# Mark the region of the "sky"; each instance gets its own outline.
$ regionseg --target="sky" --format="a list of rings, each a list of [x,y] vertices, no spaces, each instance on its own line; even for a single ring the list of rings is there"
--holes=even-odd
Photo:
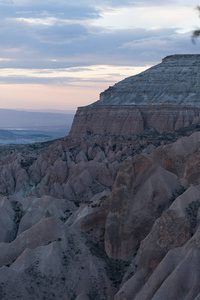
[[[192,31],[200,27],[200,21],[199,14],[196,8],[200,2],[191,0],[103,0],[0,0],[0,108],[43,110],[57,109],[62,111],[69,110],[76,110],[77,107],[87,105],[99,99],[99,94],[110,86],[127,77],[137,74],[154,65],[160,63],[165,56],[175,54],[193,54],[200,53],[200,40],[195,43],[191,41]]]

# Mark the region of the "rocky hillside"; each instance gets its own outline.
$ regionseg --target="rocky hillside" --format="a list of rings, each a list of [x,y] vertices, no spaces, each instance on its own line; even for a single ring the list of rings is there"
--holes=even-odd
[[[162,63],[155,66],[138,75],[127,78],[111,87],[100,94],[100,100],[86,107],[80,107],[75,116],[71,131],[71,136],[85,136],[89,134],[105,133],[118,134],[139,134],[148,129],[154,128],[160,133],[178,129],[193,124],[197,124],[200,120],[199,116],[200,110],[200,84],[199,80],[200,76],[200,55],[173,55],[163,59]]]
[[[190,300],[200,300],[199,272],[200,246],[200,127],[199,123],[162,133],[153,128],[145,129],[141,134],[111,134],[107,133],[89,134],[84,137],[71,136],[53,142],[14,146],[0,146],[0,300],[18,299],[27,300],[43,299],[86,300],[175,300],[179,299]]]
[[[168,285],[177,282],[171,289],[170,299],[184,299],[185,293],[192,293],[191,299],[200,292],[199,285],[190,279],[198,275],[198,214],[200,194],[199,182],[200,176],[198,163],[199,157],[200,134],[197,125],[184,130],[161,135],[154,133],[128,137],[104,135],[96,135],[82,139],[64,139],[51,144],[40,144],[21,146],[15,148],[1,147],[0,183],[1,192],[0,203],[0,254],[0,299],[108,299],[168,299]],[[180,287],[187,282],[183,292]],[[188,258],[191,265],[188,270]],[[183,133],[187,136],[179,138]]]

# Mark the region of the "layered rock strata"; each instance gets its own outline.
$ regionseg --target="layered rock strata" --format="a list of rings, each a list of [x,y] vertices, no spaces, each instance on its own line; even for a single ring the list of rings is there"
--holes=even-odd
[[[200,84],[199,80],[200,74],[200,55],[173,55],[163,59],[162,63],[155,66],[138,75],[127,78],[104,91],[100,96],[100,100],[88,106],[78,108],[69,136],[77,136],[82,137],[91,134],[101,133],[122,134],[122,135],[131,134],[139,134],[146,129],[154,128],[160,133],[178,129],[193,124],[198,123],[200,119]]]
[[[190,125],[199,123],[200,119],[200,108],[183,106],[181,108],[177,105],[172,106],[168,105],[119,105],[93,105],[95,106],[82,107],[78,108],[77,112],[74,118],[72,128],[70,132],[70,136],[82,137],[93,134],[110,134],[121,135],[140,134],[146,129],[151,129],[153,128],[160,133],[176,130]]]

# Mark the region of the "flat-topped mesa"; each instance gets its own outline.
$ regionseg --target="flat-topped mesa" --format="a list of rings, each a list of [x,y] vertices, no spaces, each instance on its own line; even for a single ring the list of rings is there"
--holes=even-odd
[[[75,116],[71,131],[69,136],[84,136],[90,134],[102,133],[120,134],[124,135],[129,134],[138,134],[149,128],[154,128],[161,133],[181,128],[200,121],[200,55],[173,55],[165,57],[161,63],[137,75],[129,77],[109,88],[100,94],[100,100],[88,106],[79,108]]]

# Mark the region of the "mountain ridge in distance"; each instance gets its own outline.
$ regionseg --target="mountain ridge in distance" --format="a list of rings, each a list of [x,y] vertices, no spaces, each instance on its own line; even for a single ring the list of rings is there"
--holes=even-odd
[[[4,129],[9,128],[19,128],[19,127],[23,128],[36,129],[41,129],[45,127],[55,127],[57,126],[66,127],[66,133],[68,128],[69,130],[71,126],[71,125],[74,115],[73,113],[69,114],[60,113],[46,112],[20,111],[12,109],[4,109],[0,108],[0,128]]]
[[[62,109],[64,110],[60,109],[33,109],[17,108],[14,108],[9,110],[13,110],[18,111],[35,112],[48,113],[53,113],[68,114],[75,114],[76,110],[66,110]],[[0,109],[4,109],[5,108],[0,108]]]
[[[54,140],[68,135],[73,119],[74,115],[72,112],[71,114],[54,112],[38,111],[40,112],[9,109],[4,109],[0,108],[0,145],[5,144],[25,144],[37,142],[44,142],[50,140]]]

